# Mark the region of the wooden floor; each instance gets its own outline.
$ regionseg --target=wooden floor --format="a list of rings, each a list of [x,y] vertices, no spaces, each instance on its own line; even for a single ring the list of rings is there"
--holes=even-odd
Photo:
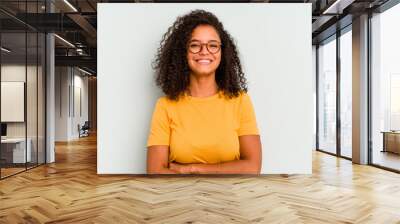
[[[25,166],[24,168],[3,168],[5,167],[1,168],[1,176],[2,178],[18,173],[26,170]]]
[[[390,152],[383,152],[376,150],[373,155],[373,163],[379,165],[386,167],[388,167],[396,170],[400,170],[400,154],[398,154]]]
[[[27,167],[25,167],[25,164],[18,164],[18,167],[5,167],[7,168],[2,167],[0,171],[1,171],[1,178],[5,178],[9,176],[14,175],[18,173],[26,171],[28,169],[32,169],[38,166],[37,165],[35,162],[35,164],[31,163],[30,165],[28,162]]]
[[[97,176],[96,171],[96,139],[92,137],[66,144],[56,144],[56,163],[39,167],[0,181],[0,223],[173,223],[344,223],[366,223],[377,224],[400,223],[400,175],[369,166],[352,165],[350,161],[337,158],[323,153],[314,152],[313,175],[274,175],[258,177],[243,176],[239,177],[164,177],[160,178],[124,176]]]

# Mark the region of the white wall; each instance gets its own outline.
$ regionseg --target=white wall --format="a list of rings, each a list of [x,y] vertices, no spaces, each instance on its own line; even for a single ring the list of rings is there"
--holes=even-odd
[[[67,141],[79,138],[78,127],[77,129],[78,124],[83,125],[84,122],[88,120],[88,80],[87,76],[83,76],[84,74],[75,68],[69,67],[56,67],[55,94],[55,141]],[[82,103],[78,103],[79,97],[77,97],[79,88],[81,96],[80,99]],[[82,113],[79,113],[79,109],[75,105],[82,105]]]
[[[69,82],[70,84],[68,73],[68,67],[56,67],[55,70],[55,127],[55,141],[68,141],[68,122],[67,124],[68,116],[68,106],[69,108],[68,98],[69,98],[68,94]]]
[[[72,128],[71,133],[74,139],[79,137],[79,133],[77,128],[78,124],[83,125],[85,121],[88,121],[88,78],[87,76],[83,76],[84,74],[78,70],[75,69],[74,74],[74,80],[73,84],[74,88],[74,97],[73,95],[74,100],[73,104],[74,104],[71,123]]]
[[[313,105],[311,32],[311,4],[163,4],[98,4],[98,158],[98,174],[140,174],[146,171],[146,143],[152,111],[156,100],[162,93],[155,87],[151,65],[162,35],[178,16],[188,13],[192,9],[205,9],[214,13],[223,23],[225,27],[235,39],[249,84],[249,94],[253,101],[262,140],[263,150],[262,173],[299,173],[310,174],[312,169],[313,127]]]

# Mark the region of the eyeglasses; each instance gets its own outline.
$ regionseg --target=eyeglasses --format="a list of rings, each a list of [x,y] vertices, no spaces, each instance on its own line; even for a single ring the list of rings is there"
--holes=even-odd
[[[222,44],[220,42],[216,41],[211,41],[207,43],[202,43],[199,41],[193,41],[188,43],[188,49],[191,53],[196,54],[202,51],[203,47],[203,45],[205,45],[207,49],[211,54],[215,54],[219,52],[221,48]]]

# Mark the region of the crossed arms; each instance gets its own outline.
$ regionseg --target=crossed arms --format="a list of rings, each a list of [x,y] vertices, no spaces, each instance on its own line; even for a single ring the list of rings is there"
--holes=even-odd
[[[262,157],[260,135],[244,135],[239,137],[240,151],[240,160],[226,162],[215,164],[202,164],[198,163],[188,164],[170,163],[168,162],[169,154],[169,146],[165,145],[156,145],[148,147],[147,154],[147,173],[150,174],[259,174],[261,169],[261,159]]]

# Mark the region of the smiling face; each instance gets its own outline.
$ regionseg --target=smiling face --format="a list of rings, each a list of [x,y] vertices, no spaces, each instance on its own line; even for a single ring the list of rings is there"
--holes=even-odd
[[[214,75],[220,63],[221,59],[221,52],[220,45],[221,41],[219,36],[215,28],[209,25],[198,25],[192,32],[192,34],[188,44],[187,57],[188,64],[192,75],[199,76],[203,76]],[[193,53],[199,51],[198,53]]]

